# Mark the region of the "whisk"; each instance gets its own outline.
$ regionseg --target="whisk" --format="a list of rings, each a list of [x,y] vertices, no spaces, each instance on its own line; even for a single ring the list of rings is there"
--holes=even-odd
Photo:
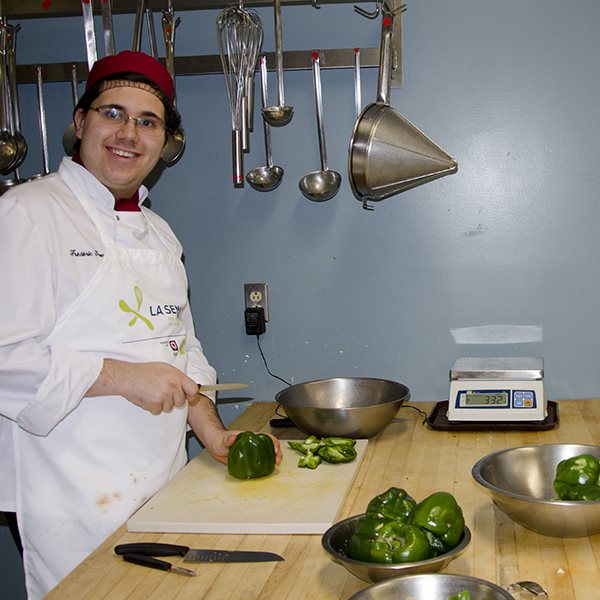
[[[248,89],[248,80],[252,78],[262,43],[262,25],[258,16],[244,9],[241,2],[237,6],[233,5],[225,8],[218,14],[216,22],[218,47],[226,85],[231,114],[232,136],[233,182],[235,187],[244,187],[243,168],[244,134],[247,130],[246,96]]]

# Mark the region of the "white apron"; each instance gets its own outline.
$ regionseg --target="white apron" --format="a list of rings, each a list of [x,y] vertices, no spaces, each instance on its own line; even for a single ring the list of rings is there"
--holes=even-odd
[[[119,396],[87,398],[45,437],[34,436],[16,427],[17,511],[24,548],[24,560],[29,599],[41,598],[180,469],[186,463],[185,442],[187,407],[155,416]],[[116,245],[104,227],[97,209],[72,178],[66,173],[63,178],[78,198],[98,229],[106,249],[103,261],[87,287],[58,320],[53,330],[43,343],[65,345],[75,350],[94,353],[104,357],[136,362],[157,361],[169,363],[185,372],[186,362],[184,328],[177,316],[179,309],[187,303],[187,278],[179,256],[162,250],[130,249]]]

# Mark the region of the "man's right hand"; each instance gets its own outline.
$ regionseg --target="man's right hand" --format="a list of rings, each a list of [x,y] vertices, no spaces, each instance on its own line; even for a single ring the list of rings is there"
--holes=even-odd
[[[97,380],[86,393],[86,397],[92,397],[108,395],[120,395],[141,408],[155,415],[182,407],[193,397],[197,394],[198,388],[197,384],[180,370],[166,363],[158,362],[137,363],[121,361],[112,359],[104,359],[103,368]]]

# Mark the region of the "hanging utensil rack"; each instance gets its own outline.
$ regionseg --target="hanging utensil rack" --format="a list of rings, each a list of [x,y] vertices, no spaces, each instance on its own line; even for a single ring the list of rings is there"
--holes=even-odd
[[[2,0],[2,13],[8,20],[38,18],[58,18],[81,15],[81,0],[63,0],[59,2],[40,2],[32,0]],[[36,65],[18,65],[16,74],[19,83],[36,83],[36,66],[42,66],[45,82],[71,82],[73,64],[78,81],[84,81],[88,74],[88,65],[84,62],[68,62],[60,63],[36,63]],[[198,56],[175,56],[175,72],[177,76],[202,75],[222,73],[222,67],[219,54]],[[401,0],[389,0],[394,6],[394,38],[391,43],[394,53],[391,87],[402,87],[402,53]],[[321,69],[354,68],[354,48],[346,49],[321,49]],[[283,51],[283,70],[308,70],[312,68],[311,50]],[[177,11],[220,9],[232,2],[222,0],[177,0]],[[283,0],[282,7],[308,5],[318,8],[322,5],[335,5],[353,3],[365,4],[366,0],[306,0]],[[379,48],[361,48],[361,67],[379,67]],[[136,14],[137,0],[120,0],[113,3],[112,14]],[[265,0],[243,0],[246,8],[268,7],[272,6],[272,2]],[[168,8],[168,0],[148,0],[149,9],[157,11]],[[357,11],[370,18],[376,18],[379,13],[380,0],[376,0],[376,10],[372,13],[363,9]],[[267,53],[267,64],[275,65],[275,52]],[[96,0],[93,12],[101,16],[100,2]]]

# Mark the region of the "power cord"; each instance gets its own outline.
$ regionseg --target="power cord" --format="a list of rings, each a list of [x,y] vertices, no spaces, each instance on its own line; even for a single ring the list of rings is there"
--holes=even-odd
[[[257,345],[267,372],[271,376],[281,381],[290,387],[294,384],[292,384],[281,377],[271,372],[269,368],[264,354],[262,348],[260,344],[260,336],[256,334]]]

